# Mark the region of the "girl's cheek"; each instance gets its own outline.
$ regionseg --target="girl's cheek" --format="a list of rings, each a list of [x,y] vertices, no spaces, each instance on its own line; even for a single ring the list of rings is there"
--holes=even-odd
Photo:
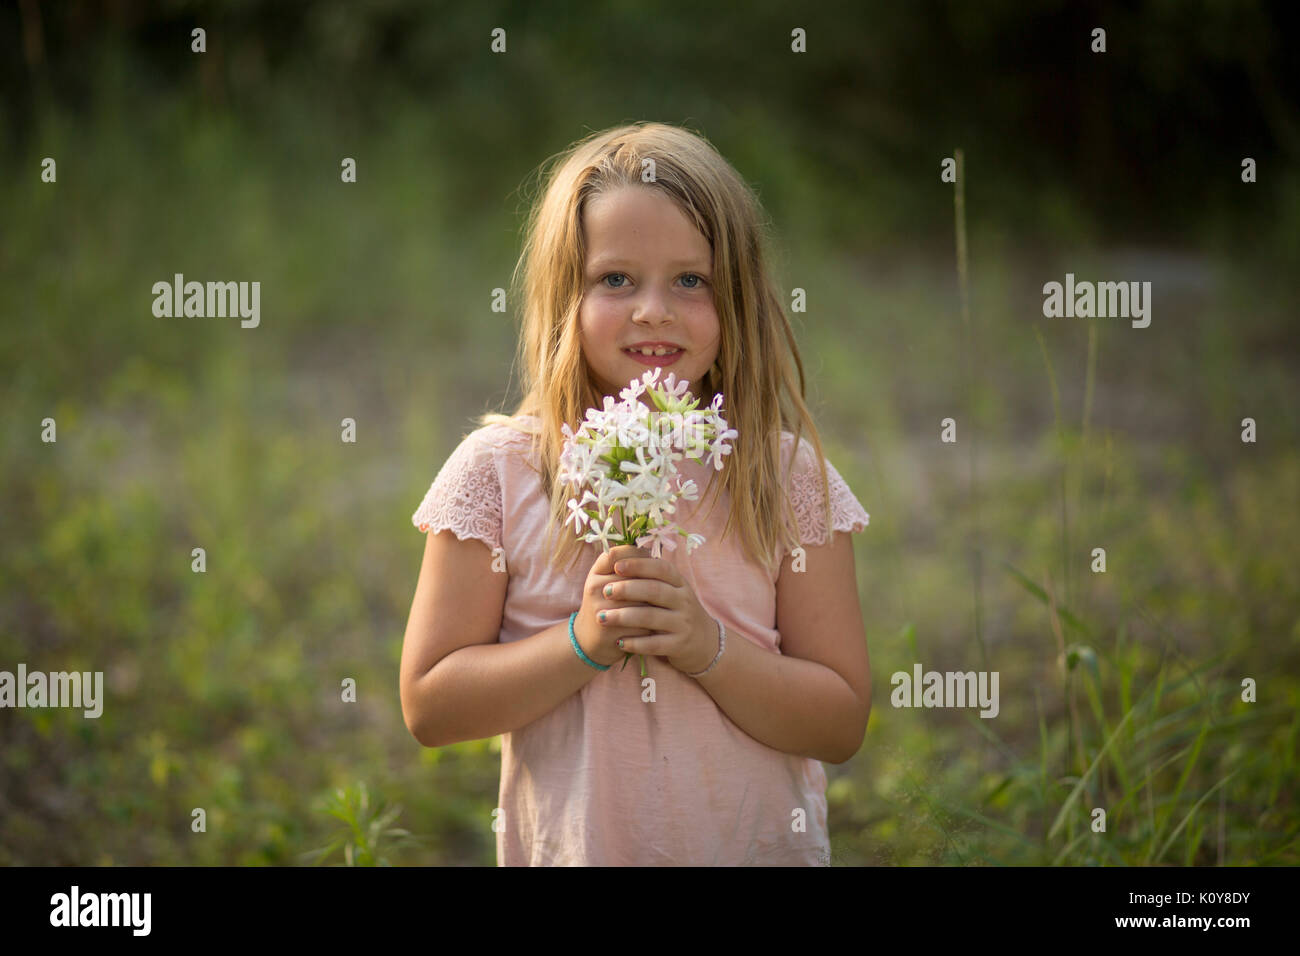
[[[619,319],[616,309],[607,304],[597,302],[591,312],[592,331],[597,338],[610,338],[614,337]]]

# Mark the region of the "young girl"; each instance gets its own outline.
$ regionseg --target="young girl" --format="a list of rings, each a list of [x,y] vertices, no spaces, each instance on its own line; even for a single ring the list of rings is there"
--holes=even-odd
[[[866,527],[869,516],[828,461],[804,401],[803,369],[790,325],[766,269],[759,202],[734,169],[701,137],[673,126],[638,123],[592,135],[556,159],[532,212],[516,277],[523,314],[519,355],[525,396],[513,415],[486,414],[443,465],[412,519],[428,538],[401,654],[400,694],[406,725],[425,747],[503,735],[499,807],[493,815],[498,865],[827,865],[830,853],[823,762],[844,763],[861,745],[871,703],[869,666],[849,535]],[[606,553],[564,524],[571,491],[555,479],[565,423],[575,430],[587,412],[657,365],[687,381],[702,405],[723,394],[723,415],[738,434],[723,469],[682,459],[678,471],[702,489],[697,501],[679,500],[675,522],[708,540],[689,554],[680,546],[657,558],[627,545]],[[645,655],[647,678],[636,661],[623,668],[624,654]]]

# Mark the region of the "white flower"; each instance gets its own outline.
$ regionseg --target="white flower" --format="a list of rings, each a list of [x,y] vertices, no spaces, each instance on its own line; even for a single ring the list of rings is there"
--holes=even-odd
[[[610,478],[606,475],[601,475],[596,486],[595,502],[599,511],[603,514],[613,507],[620,505],[626,499],[626,486],[621,483]]]
[[[635,462],[628,460],[623,460],[619,464],[621,470],[635,475],[656,473],[662,465],[663,458],[656,449],[650,449],[651,461],[646,460],[647,447],[638,445],[635,450],[637,460]]]
[[[632,403],[638,403],[638,399],[645,391],[645,386],[638,380],[633,380],[620,392],[620,396],[625,402]]]
[[[607,516],[603,524],[596,520],[592,520],[590,524],[592,531],[583,538],[588,542],[600,542],[604,552],[621,543],[618,530],[614,524],[613,518]]]
[[[584,527],[590,523],[591,517],[583,510],[582,505],[587,503],[588,499],[594,500],[594,496],[589,491],[585,494],[582,504],[575,498],[569,499],[567,503],[569,510],[569,514],[565,521],[566,525],[573,521],[575,533],[582,533]]]
[[[650,472],[633,476],[625,485],[627,497],[627,505],[630,514],[646,514],[648,509],[648,502],[668,498],[671,493],[665,477]]]
[[[661,492],[657,487],[655,494],[645,496],[642,502],[642,513],[648,516],[651,521],[657,524],[666,521],[666,515],[676,512],[676,507],[672,502],[671,494],[665,491]]]
[[[729,454],[733,448],[723,443],[729,438],[733,438],[738,436],[738,432],[733,429],[726,429],[717,436],[717,438],[710,448],[710,453],[715,456],[714,460],[716,470],[720,471],[724,466],[723,456]]]
[[[564,447],[561,452],[559,478],[575,486],[575,497],[569,500],[566,524],[572,522],[575,532],[589,542],[599,542],[603,548],[632,542],[651,549],[655,557],[676,547],[678,537],[686,537],[686,554],[706,542],[703,536],[686,532],[673,523],[677,499],[697,500],[701,492],[694,481],[682,479],[675,464],[687,456],[698,462],[708,453],[719,471],[732,448],[726,442],[737,435],[720,415],[721,395],[702,411],[689,391],[689,381],[677,379],[674,372],[660,382],[661,369],[655,367],[620,391],[621,402],[605,395],[601,407],[588,409],[577,430],[563,424]],[[638,400],[648,392],[655,408],[648,408]]]
[[[561,455],[559,472],[557,476],[560,481],[580,486],[588,483],[597,467],[597,450],[591,446],[582,444],[566,444]]]
[[[676,373],[670,373],[665,380],[662,387],[662,391],[674,399],[682,399],[683,395],[688,394],[689,380],[676,381]]]
[[[633,447],[644,444],[650,439],[650,432],[645,423],[633,416],[629,415],[620,418],[616,424],[618,444],[623,447]]]
[[[603,400],[603,409],[600,410],[592,408],[587,410],[583,427],[587,427],[587,424],[596,424],[600,422],[603,415],[611,414],[615,409],[616,404],[613,398],[609,396],[605,396]]]

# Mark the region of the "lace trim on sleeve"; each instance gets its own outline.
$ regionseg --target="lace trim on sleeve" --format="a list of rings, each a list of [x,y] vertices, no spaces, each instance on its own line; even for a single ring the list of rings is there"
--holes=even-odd
[[[825,544],[828,538],[824,510],[820,474],[813,461],[810,447],[801,442],[800,453],[792,474],[790,484],[790,503],[799,526],[799,539],[801,543],[814,546]],[[867,528],[870,516],[863,508],[835,467],[827,459],[826,464],[830,497],[831,527],[834,531],[857,532]]]
[[[471,433],[451,454],[438,473],[411,519],[418,531],[430,533],[451,529],[461,541],[476,537],[493,550],[501,546],[502,528],[502,494],[493,446],[477,433]]]

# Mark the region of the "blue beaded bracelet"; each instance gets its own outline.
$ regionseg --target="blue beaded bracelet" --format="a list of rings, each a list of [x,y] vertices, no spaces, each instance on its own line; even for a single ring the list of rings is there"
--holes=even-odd
[[[606,665],[601,665],[588,658],[581,648],[576,638],[574,627],[574,622],[579,612],[575,611],[570,615],[569,622],[569,637],[572,645],[579,658],[585,663],[601,671],[605,671],[610,668]]]

